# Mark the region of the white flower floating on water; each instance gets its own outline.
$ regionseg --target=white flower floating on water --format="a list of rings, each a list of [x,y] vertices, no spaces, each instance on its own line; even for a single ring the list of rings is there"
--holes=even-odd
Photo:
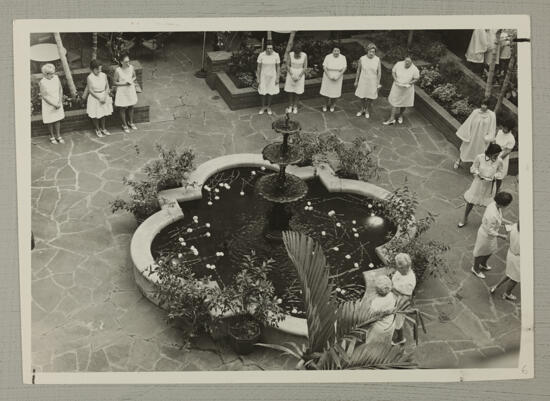
[[[336,225],[337,227],[341,227],[342,226],[340,222],[337,222]]]
[[[231,187],[230,185],[226,183],[224,186],[225,188],[229,190]]]
[[[207,237],[211,237],[211,233],[210,232],[206,232],[205,235]]]
[[[311,206],[311,202],[309,200],[307,203],[308,206]]]
[[[354,265],[355,268],[358,268],[359,267],[359,263],[355,262]]]
[[[180,243],[184,242],[184,238],[180,237],[179,236],[178,240]]]
[[[245,195],[244,191],[241,191],[240,194],[240,196],[244,196]]]
[[[359,234],[357,233],[355,233],[354,236],[355,238],[359,238]]]
[[[178,258],[182,258],[183,256],[183,254],[182,253],[178,253]]]
[[[357,229],[354,227],[352,227],[352,231],[355,232],[357,232]]]
[[[209,206],[212,206],[213,204],[212,200],[211,202],[210,200],[208,203]]]
[[[193,229],[192,228],[188,228],[186,231],[188,232],[186,233],[192,233],[193,231]]]
[[[278,298],[276,302],[278,303],[276,304],[281,304],[282,303],[282,299],[280,298]]]
[[[341,292],[341,293],[343,296],[346,292],[346,290],[342,289]]]
[[[252,175],[256,175],[256,171],[254,170],[252,170],[251,173]]]
[[[351,260],[351,256],[348,254],[344,256],[346,257],[345,258],[349,260],[350,258]]]
[[[216,252],[216,256],[219,257],[223,257],[224,255],[224,253],[222,252]]]
[[[335,215],[335,211],[333,210],[332,210],[328,212],[328,216],[332,217],[333,216]]]
[[[207,185],[203,185],[205,186],[203,188],[207,191],[209,192],[210,190],[211,192],[211,188]]]
[[[304,210],[308,211],[306,210],[309,210],[309,208],[310,207],[306,206],[305,205]]]
[[[210,228],[211,227],[210,223],[207,223],[206,222],[205,227]]]
[[[371,263],[369,263],[369,267],[371,268],[375,266],[374,265],[371,261]]]
[[[293,308],[291,312],[292,313],[296,314],[297,312],[298,314],[298,310],[295,308]]]
[[[372,204],[368,204],[368,207],[369,209],[373,207],[373,205]]]
[[[335,251],[339,251],[339,247],[333,247],[334,252]]]
[[[218,200],[221,198],[219,196],[214,196],[216,197],[213,199]]]
[[[322,231],[321,234],[322,236],[326,236],[326,232],[324,231]]]
[[[218,193],[221,191],[217,188],[215,188],[214,192]]]
[[[198,250],[195,248],[193,250],[192,248],[192,253],[196,256],[200,255],[199,254]]]
[[[264,171],[266,170],[265,166],[261,166],[260,168],[263,172]]]
[[[375,216],[375,213],[371,213],[371,216]]]
[[[339,287],[338,287],[334,290],[339,293],[342,291]]]
[[[227,184],[224,183],[219,183],[219,187],[223,187]]]

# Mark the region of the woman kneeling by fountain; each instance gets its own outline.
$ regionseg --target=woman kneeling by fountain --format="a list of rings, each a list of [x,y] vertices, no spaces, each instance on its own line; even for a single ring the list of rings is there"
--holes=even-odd
[[[389,277],[383,275],[376,277],[374,285],[377,296],[371,301],[370,309],[373,314],[380,315],[388,314],[387,315],[376,321],[372,326],[366,341],[368,343],[386,343],[390,341],[394,331],[395,325],[395,315],[390,313],[394,310],[396,303],[396,298],[392,291],[392,282]]]
[[[405,253],[398,253],[395,258],[395,262],[397,270],[392,275],[393,292],[397,297],[399,301],[402,297],[411,301],[413,292],[416,286],[416,278],[413,270],[412,269],[412,262],[410,256]],[[403,327],[405,319],[404,315],[396,315],[395,321],[395,328],[392,345],[404,344],[406,341],[403,334]]]

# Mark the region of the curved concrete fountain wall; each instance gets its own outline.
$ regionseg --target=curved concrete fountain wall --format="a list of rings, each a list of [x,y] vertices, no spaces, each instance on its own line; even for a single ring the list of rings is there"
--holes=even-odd
[[[275,171],[279,168],[266,161],[258,154],[234,154],[216,158],[202,164],[189,175],[187,186],[163,191],[159,193],[159,201],[162,209],[148,218],[138,227],[133,236],[130,250],[134,268],[134,274],[137,286],[146,298],[158,306],[159,302],[155,295],[155,289],[159,279],[156,273],[151,273],[151,267],[154,263],[151,248],[152,241],[162,229],[183,217],[183,213],[178,203],[202,198],[202,186],[210,177],[218,172],[233,168],[246,167],[263,167]],[[328,165],[322,165],[316,168],[309,166],[304,167],[288,166],[287,171],[305,180],[318,176],[329,192],[342,192],[354,194],[373,199],[383,199],[390,195],[388,191],[370,183],[362,181],[338,178]],[[285,319],[279,323],[279,329],[290,334],[301,336],[307,336],[307,320],[287,315]],[[376,248],[376,252],[383,262],[387,263],[385,244]],[[399,227],[392,241],[403,235],[403,230]]]

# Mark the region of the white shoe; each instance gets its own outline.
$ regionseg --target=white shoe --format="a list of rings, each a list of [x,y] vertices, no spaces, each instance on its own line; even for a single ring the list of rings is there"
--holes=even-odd
[[[272,111],[269,107],[267,110],[267,114],[270,115],[272,115]]]
[[[356,117],[360,117],[363,113],[363,111],[360,111],[356,113]]]
[[[473,266],[472,265],[471,272],[479,278],[484,279],[486,278],[485,274],[484,274],[481,272],[476,272]]]
[[[403,117],[399,116],[397,120],[398,124],[402,124],[403,122]]]
[[[330,109],[330,112],[334,112],[335,110],[334,106],[333,108],[332,106]]]
[[[394,119],[392,120],[388,120],[383,122],[382,124],[385,125],[391,125],[395,124],[396,120]]]
[[[365,118],[368,119],[370,118],[370,114],[367,112],[365,112]]]
[[[264,109],[260,109],[258,113],[260,115],[264,114],[265,110]]]
[[[298,113],[298,109],[296,106],[292,108],[294,109],[292,110],[293,114],[297,114]]]
[[[322,109],[323,112],[327,112],[327,107],[325,106],[323,106]]]
[[[285,113],[291,113],[292,111],[292,107],[288,107],[285,109]]]

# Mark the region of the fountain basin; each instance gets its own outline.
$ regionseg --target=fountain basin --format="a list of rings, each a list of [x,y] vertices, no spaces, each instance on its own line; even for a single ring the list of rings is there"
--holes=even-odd
[[[134,266],[134,273],[137,286],[148,299],[158,305],[158,301],[154,294],[158,279],[157,274],[150,274],[149,269],[155,263],[150,249],[154,239],[164,228],[185,217],[178,202],[182,202],[201,199],[203,185],[210,177],[219,172],[233,168],[246,167],[264,168],[271,171],[277,171],[277,167],[264,160],[260,154],[237,154],[215,158],[201,165],[189,177],[190,186],[167,190],[160,193],[159,198],[162,210],[149,217],[137,229],[132,239],[131,246],[131,255]],[[318,168],[288,166],[286,171],[305,180],[317,177],[329,192],[340,192],[358,195],[376,200],[383,199],[388,196],[389,192],[375,185],[361,181],[342,179],[336,177],[330,167],[324,165]],[[279,325],[280,330],[294,335],[307,336],[307,325],[305,319],[288,315]],[[381,260],[385,262],[385,244],[376,248],[376,252]],[[398,226],[395,238],[404,234]]]

